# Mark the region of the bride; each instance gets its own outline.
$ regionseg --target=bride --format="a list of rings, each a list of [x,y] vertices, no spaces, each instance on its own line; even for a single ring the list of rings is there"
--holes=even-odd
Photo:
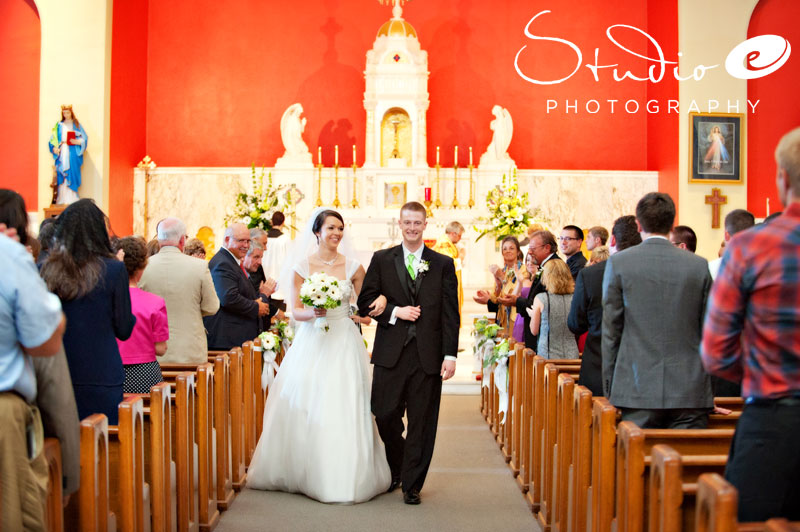
[[[247,473],[247,487],[256,489],[298,492],[325,503],[356,503],[366,501],[388,490],[391,478],[383,444],[377,433],[370,408],[371,374],[365,344],[349,312],[349,300],[359,293],[366,271],[351,254],[338,252],[344,229],[343,219],[337,211],[317,210],[294,247],[289,275],[283,274],[281,280],[292,279],[293,318],[300,324],[268,394],[264,412],[263,431]],[[297,295],[304,278],[319,271],[338,278],[344,294],[342,306],[332,310],[305,308]],[[326,315],[329,326],[328,332],[313,326],[314,318]]]

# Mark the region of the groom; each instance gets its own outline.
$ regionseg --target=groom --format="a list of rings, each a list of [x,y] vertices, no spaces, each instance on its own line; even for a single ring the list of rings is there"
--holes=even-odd
[[[362,316],[371,313],[379,323],[371,360],[374,365],[371,406],[386,452],[392,475],[391,492],[402,484],[405,504],[419,504],[421,490],[431,461],[437,428],[442,382],[452,377],[455,370],[460,319],[458,307],[457,282],[453,260],[424,246],[423,235],[426,225],[426,210],[419,202],[408,202],[401,208],[399,225],[403,236],[403,245],[376,252],[366,273],[358,303]],[[382,312],[370,304],[383,294],[387,302]],[[408,420],[407,437],[403,438],[403,415],[406,411]]]

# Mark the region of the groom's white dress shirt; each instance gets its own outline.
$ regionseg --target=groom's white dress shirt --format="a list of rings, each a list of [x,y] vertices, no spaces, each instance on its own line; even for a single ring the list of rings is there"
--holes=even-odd
[[[401,244],[403,253],[403,261],[405,265],[409,264],[409,255],[413,255],[414,259],[409,265],[416,270],[417,266],[422,261],[422,254],[425,246],[424,243],[414,252],[409,251],[404,244]],[[397,320],[396,313],[398,307],[395,307],[392,312],[389,322],[390,325],[394,325]],[[456,361],[458,357],[452,356],[445,356],[444,359],[447,360]]]

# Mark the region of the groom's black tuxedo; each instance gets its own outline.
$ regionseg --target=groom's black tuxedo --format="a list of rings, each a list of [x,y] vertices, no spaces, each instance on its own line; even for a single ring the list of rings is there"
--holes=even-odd
[[[460,321],[455,270],[452,259],[424,247],[421,260],[427,263],[428,271],[419,273],[414,281],[406,270],[402,245],[375,253],[366,274],[358,300],[358,306],[362,315],[367,315],[371,303],[380,295],[386,296],[387,305],[383,313],[376,318],[378,326],[371,360],[375,367],[372,390],[372,409],[386,452],[393,478],[402,481],[404,491],[421,490],[432,457],[437,425],[442,383],[440,373],[445,355],[456,356]],[[414,322],[399,319],[390,324],[393,309],[405,306],[420,306],[420,317]],[[407,412],[408,426],[404,440],[403,412]]]
[[[402,245],[375,252],[364,280],[358,302],[361,315],[368,315],[369,305],[381,294],[387,298],[387,305],[384,313],[377,317],[378,327],[371,362],[378,366],[390,368],[397,364],[404,346],[414,337],[422,339],[418,344],[420,362],[426,373],[438,375],[445,355],[456,356],[460,321],[457,294],[457,281],[453,260],[426,247],[422,250],[422,261],[429,262],[429,269],[412,280],[405,267]],[[389,324],[393,308],[412,305],[422,307],[419,319],[414,323],[398,319],[394,325]]]

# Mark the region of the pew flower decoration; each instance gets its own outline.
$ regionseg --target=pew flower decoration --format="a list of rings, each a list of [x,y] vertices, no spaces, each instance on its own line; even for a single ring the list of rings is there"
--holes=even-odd
[[[234,212],[225,218],[226,224],[240,222],[246,224],[248,228],[260,228],[266,231],[272,228],[271,220],[272,214],[276,211],[285,209],[280,194],[285,187],[281,186],[274,186],[271,173],[266,174],[266,185],[264,168],[257,174],[254,164],[251,168],[252,189],[254,193],[241,192],[237,195]]]
[[[333,309],[339,307],[342,302],[343,294],[338,284],[338,279],[322,272],[318,272],[305,279],[300,289],[300,300],[306,305],[318,309]],[[329,331],[329,326],[325,316],[315,318],[314,327],[325,331]]]
[[[475,322],[475,327],[473,333],[474,339],[473,352],[473,356],[483,369],[482,386],[488,387],[489,375],[490,369],[483,363],[492,355],[494,346],[496,345],[496,338],[498,333],[502,328],[495,323],[491,323],[485,318],[481,318]]]
[[[265,390],[269,388],[274,380],[277,371],[279,367],[276,361],[277,355],[280,348],[280,337],[270,331],[265,331],[259,335],[260,347],[262,354],[262,361],[263,359],[261,381],[262,389]]]
[[[488,369],[494,364],[496,364],[494,368],[494,382],[497,389],[499,398],[498,411],[503,414],[501,425],[505,422],[508,409],[508,359],[510,355],[509,342],[504,339],[492,348],[492,355],[484,361],[484,370]]]
[[[278,321],[273,325],[272,329],[277,336],[278,336],[280,340],[280,344],[284,349],[288,349],[292,342],[294,337],[294,330],[290,325],[288,321]]]

